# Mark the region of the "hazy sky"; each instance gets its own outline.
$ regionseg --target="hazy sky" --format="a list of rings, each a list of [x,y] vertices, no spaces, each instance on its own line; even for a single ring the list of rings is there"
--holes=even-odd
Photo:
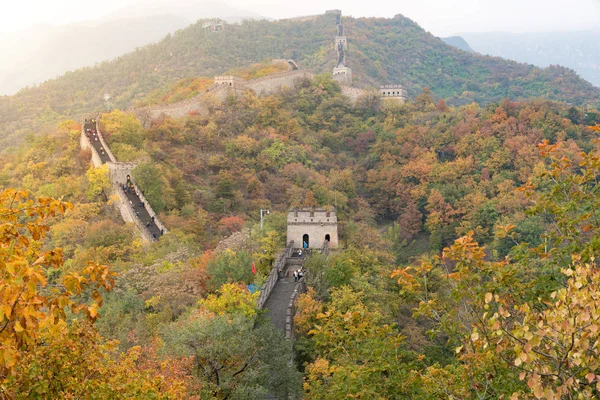
[[[360,0],[347,0],[343,2],[338,0],[308,0],[294,1],[272,0],[224,0],[230,5],[239,9],[250,10],[267,17],[279,18],[322,13],[325,9],[336,8],[342,9],[344,15],[361,16],[381,16],[390,17],[396,14],[401,14],[414,20],[427,30],[438,36],[443,36],[461,32],[496,31],[511,31],[515,32],[600,29],[600,0]],[[2,0],[0,19],[0,31],[10,31],[22,29],[37,23],[44,23],[62,24],[98,18],[129,4],[135,4],[142,7],[153,0]],[[197,0],[200,4],[204,0]],[[175,2],[181,0],[169,0]]]

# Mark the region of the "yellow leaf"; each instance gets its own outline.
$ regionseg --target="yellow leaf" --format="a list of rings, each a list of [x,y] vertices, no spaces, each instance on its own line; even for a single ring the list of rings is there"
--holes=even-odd
[[[22,332],[24,329],[21,325],[19,321],[17,321],[14,326],[14,330],[17,332]]]
[[[15,355],[14,352],[9,350],[10,351],[5,352],[4,357],[4,363],[6,367],[11,367],[15,365],[17,361],[16,353]]]
[[[14,264],[12,263],[6,263],[5,265],[7,272],[11,273],[9,274],[14,274],[15,272]]]
[[[485,299],[485,303],[487,304],[491,302],[493,297],[493,294],[489,292],[487,294],[486,292]]]

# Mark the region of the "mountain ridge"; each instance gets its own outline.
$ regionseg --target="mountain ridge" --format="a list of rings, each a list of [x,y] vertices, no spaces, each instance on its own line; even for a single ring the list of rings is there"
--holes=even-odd
[[[274,58],[295,59],[305,68],[315,73],[331,73],[335,63],[333,41],[336,31],[334,20],[329,14],[308,20],[250,21],[226,25],[224,32],[206,32],[201,21],[165,37],[160,42],[139,48],[112,61],[74,71],[36,87],[23,90],[16,95],[0,97],[0,144],[6,144],[7,140],[41,128],[62,119],[77,117],[104,109],[104,93],[112,94],[112,107],[128,109],[155,89],[185,78],[216,75],[235,68]],[[389,83],[403,83],[412,97],[428,86],[436,96],[458,105],[479,102],[484,104],[507,97],[513,100],[538,97],[578,104],[592,104],[600,99],[600,90],[581,79],[569,69],[557,67],[543,69],[498,58],[467,53],[452,47],[425,31],[413,21],[398,15],[391,19],[342,17],[349,44],[349,65],[353,70],[355,86],[364,88]]]

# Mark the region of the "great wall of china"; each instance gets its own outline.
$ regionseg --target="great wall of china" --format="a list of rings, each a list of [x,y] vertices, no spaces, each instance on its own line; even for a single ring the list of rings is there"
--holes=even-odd
[[[259,95],[269,95],[294,86],[302,79],[311,79],[313,74],[303,69],[293,60],[273,60],[273,62],[285,63],[289,70],[255,79],[247,80],[234,76],[216,76],[213,84],[204,92],[189,99],[170,104],[144,107],[127,110],[137,116],[147,129],[153,120],[163,115],[179,118],[185,117],[191,113],[208,114],[212,108],[217,107],[231,95],[238,96],[249,90]],[[89,149],[92,154],[92,162],[95,167],[107,165],[112,186],[112,192],[118,199],[118,208],[125,222],[134,222],[144,239],[150,243],[168,231],[130,176],[137,163],[121,163],[117,161],[99,130],[98,121],[93,119],[94,123],[86,122],[82,130],[80,142],[82,149]],[[343,94],[354,103],[369,91],[352,86],[352,71],[348,64],[347,56],[349,45],[342,21],[342,10],[328,10],[325,14],[334,16],[337,33],[334,39],[334,47],[336,54],[336,62],[333,72],[333,79],[340,84]],[[386,99],[403,102],[408,98],[404,85],[382,85],[379,89],[379,97]],[[90,137],[88,130],[94,130],[94,135]],[[316,18],[319,16],[309,16],[304,18]]]
[[[285,88],[293,87],[300,80],[306,78],[312,78],[312,74],[302,69],[292,60],[273,60],[273,62],[285,62],[288,67],[288,71],[273,74],[256,79],[248,80],[233,76],[215,76],[213,85],[204,92],[186,100],[166,105],[158,105],[128,110],[128,111],[137,115],[143,126],[147,127],[151,120],[164,114],[174,118],[180,118],[194,112],[204,115],[209,113],[210,108],[223,102],[230,95],[237,96],[248,90],[252,90],[258,95],[267,95],[275,93]]]
[[[138,116],[144,127],[148,127],[152,120],[164,115],[176,118],[182,118],[193,112],[203,115],[207,114],[215,107],[224,102],[227,97],[231,95],[237,96],[248,90],[254,91],[258,95],[267,95],[275,93],[284,88],[292,87],[300,80],[306,78],[311,79],[313,74],[301,68],[292,60],[273,60],[273,62],[282,62],[288,65],[289,70],[255,79],[247,80],[234,76],[216,76],[212,85],[206,91],[191,98],[170,104],[162,104],[126,110]],[[334,15],[337,33],[334,39],[334,47],[336,54],[336,64],[333,70],[333,79],[339,83],[343,94],[349,98],[353,104],[369,91],[352,86],[352,70],[348,65],[347,55],[348,51],[348,40],[342,24],[342,10],[327,10],[326,15]],[[402,84],[380,86],[378,93],[382,99],[393,100],[402,103],[407,100],[407,92]],[[294,20],[313,19],[319,17],[317,16],[298,17]]]
[[[91,160],[94,167],[98,168],[104,165],[108,167],[111,189],[109,193],[117,197],[116,205],[122,217],[125,222],[133,222],[143,238],[146,242],[156,241],[159,237],[168,232],[167,228],[162,224],[141,190],[134,182],[132,176],[132,171],[138,163],[128,163],[118,162],[105,141],[100,131],[97,119],[93,118],[84,122],[80,137],[80,148],[91,151]]]
[[[118,162],[109,147],[100,131],[98,119],[94,118],[84,122],[80,139],[81,148],[91,152],[91,161],[94,167],[107,166],[111,184],[110,195],[114,195],[116,205],[124,221],[134,223],[145,242],[154,242],[168,232],[138,186],[134,182],[132,172],[138,163]],[[287,87],[293,87],[299,80],[312,78],[312,74],[302,69],[293,60],[282,60],[290,67],[287,71],[247,81],[236,76],[216,76],[214,84],[204,92],[190,99],[168,105],[160,105],[128,110],[139,117],[143,125],[147,127],[152,120],[164,114],[174,117],[184,117],[192,112],[209,113],[211,107],[216,107],[230,95],[240,95],[250,89],[258,95],[268,95],[279,91]],[[257,302],[257,308],[266,310],[275,326],[280,329],[288,340],[292,351],[294,340],[294,319],[300,294],[306,291],[305,279],[294,280],[292,273],[296,269],[304,267],[307,257],[313,253],[308,248],[303,254],[296,251],[293,239],[278,257],[261,289]],[[334,71],[334,78],[340,85],[344,94],[350,98],[353,103],[367,91],[352,86],[352,71],[347,65],[348,42],[341,24],[341,10],[331,10],[326,13],[336,15],[337,36],[334,43],[337,55],[337,62]],[[381,97],[403,102],[406,98],[406,91],[402,85],[381,86],[379,93]],[[325,239],[321,248],[314,249],[325,256],[329,255],[329,239]]]

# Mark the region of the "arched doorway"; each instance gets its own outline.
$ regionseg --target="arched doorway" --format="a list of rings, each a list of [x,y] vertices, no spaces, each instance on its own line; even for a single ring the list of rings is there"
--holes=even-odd
[[[325,236],[325,240],[326,242],[330,242],[331,238],[330,240],[330,234],[326,234]]]
[[[303,237],[303,243],[302,247],[305,248],[309,248],[309,236],[308,234],[304,234]]]

